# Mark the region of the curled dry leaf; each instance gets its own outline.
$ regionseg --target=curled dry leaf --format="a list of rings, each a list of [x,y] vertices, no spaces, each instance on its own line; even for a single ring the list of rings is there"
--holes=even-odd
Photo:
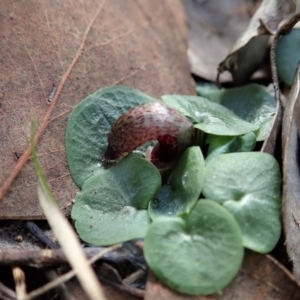
[[[282,117],[283,111],[281,104],[278,100],[276,106],[276,110],[274,118],[271,127],[271,129],[268,134],[265,140],[261,149],[261,152],[264,152],[273,155],[275,154],[276,146],[278,138],[278,133],[281,128]]]
[[[269,35],[274,34],[280,22],[286,18],[289,15],[295,11],[296,7],[294,0],[276,0],[272,1],[268,0],[263,0],[260,6],[252,18],[247,28],[240,38],[236,42],[227,57],[219,64],[219,74],[227,70],[231,72],[235,84],[240,85],[244,84],[249,78],[258,68],[266,58],[267,54],[269,39]]]
[[[256,7],[251,1],[242,0],[211,0],[207,1],[199,0],[183,0],[187,14],[190,27],[190,33],[188,55],[192,73],[207,80],[214,81],[217,75],[218,64],[229,52],[233,44],[242,33],[246,27]],[[224,74],[222,80],[230,82],[231,78],[229,74]]]
[[[271,45],[270,55],[271,71],[274,91],[274,95],[277,103],[276,110],[276,114],[270,131],[265,141],[261,150],[262,152],[266,152],[274,155],[279,132],[281,128],[282,124],[283,111],[283,107],[285,107],[287,102],[284,96],[281,94],[279,86],[279,80],[277,72],[277,65],[276,60],[277,45],[279,40],[282,35],[289,33],[294,26],[298,23],[300,14],[298,12],[290,19],[279,28],[273,38]],[[293,111],[295,104],[295,100],[290,102],[287,111],[289,111],[289,115],[291,112],[291,108]],[[288,128],[285,120],[285,125],[283,129],[283,135],[287,136],[286,132],[288,132],[290,125],[288,121]],[[298,93],[294,86],[293,94]],[[298,80],[296,75],[295,82]],[[293,97],[291,93],[290,98]],[[283,55],[287,55],[284,52]],[[285,142],[283,139],[283,145]]]
[[[96,0],[76,2],[76,6],[72,1],[47,1],[35,0],[31,2],[1,2],[1,15],[0,19],[1,39],[0,56],[2,60],[0,76],[1,83],[0,94],[0,134],[1,138],[0,149],[1,153],[0,172],[0,219],[35,219],[44,217],[38,202],[36,190],[36,176],[32,163],[24,164],[30,159],[29,140],[30,121],[37,116],[40,141],[38,145],[39,157],[49,183],[61,209],[66,208],[65,214],[69,212],[76,188],[70,176],[65,155],[65,136],[66,122],[71,111],[82,99],[104,86],[121,84],[130,86],[156,97],[169,93],[190,94],[195,92],[186,56],[187,40],[187,29],[184,10],[180,0],[118,0],[100,1]],[[53,96],[54,87],[55,82],[56,91]]]
[[[296,119],[298,123],[300,117],[299,110],[294,108],[299,108],[300,84],[300,65],[298,65],[294,81],[283,117],[282,134],[283,167],[283,221],[286,240],[286,246],[288,254],[293,263],[293,269],[295,277],[299,280],[300,278],[300,250],[299,246],[300,236],[300,180],[299,157],[299,137],[297,133]]]

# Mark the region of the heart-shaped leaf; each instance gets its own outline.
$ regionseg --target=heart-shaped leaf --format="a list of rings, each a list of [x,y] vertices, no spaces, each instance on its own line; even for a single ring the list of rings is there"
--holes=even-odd
[[[171,95],[165,95],[161,97],[165,103],[185,115],[191,118],[196,122],[195,127],[207,133],[216,135],[229,136],[235,136],[258,130],[259,127],[243,120],[233,113],[230,110],[223,106],[212,102],[202,97],[193,96]]]
[[[242,153],[233,153],[220,155],[212,159],[207,165],[205,183],[202,191],[205,197],[216,201],[223,204],[233,215],[237,221],[243,234],[244,246],[255,251],[262,253],[266,253],[272,250],[276,244],[280,236],[281,230],[280,216],[281,184],[281,177],[277,161],[270,155],[258,152]]]
[[[101,170],[95,175],[91,177],[83,184],[82,191],[76,195],[75,202],[73,206],[71,216],[75,223],[76,230],[81,238],[86,242],[95,245],[109,245],[144,236],[148,228],[150,221],[147,208],[150,201],[161,185],[161,177],[159,172],[155,166],[149,162],[132,154],[123,159],[114,166],[107,170]]]
[[[197,87],[197,91],[199,95],[226,107],[244,120],[260,127],[257,136],[257,141],[261,141],[265,140],[271,128],[272,123],[276,110],[276,100],[260,86],[256,84],[251,84],[244,86],[230,89],[216,90],[214,86],[210,88],[207,84],[203,86],[199,84]]]
[[[300,28],[293,28],[290,33],[281,37],[278,43],[276,50],[276,62],[278,74],[279,78],[284,81],[287,85],[292,86],[297,66],[298,62],[300,58]]]
[[[152,219],[154,219],[162,215],[168,215],[170,216],[177,215],[184,212],[188,212],[193,206],[199,198],[203,186],[205,175],[205,165],[203,156],[199,147],[195,146],[187,149],[181,156],[179,160],[176,164],[169,178],[167,185],[163,185],[150,203],[149,208],[149,212]]]
[[[144,251],[145,257],[148,264],[151,269],[162,282],[178,292],[195,295],[199,294],[204,295],[220,292],[233,278],[237,273],[241,265],[243,257],[243,250],[242,239],[239,227],[233,217],[220,205],[210,200],[200,200],[186,217],[182,218],[178,217],[161,217],[155,220],[150,226],[145,238]]]
[[[248,152],[254,149],[254,148],[256,144],[256,135],[252,132],[239,136],[227,137],[229,136],[216,136],[210,137],[210,143],[207,151],[206,162],[207,163],[214,157],[218,155],[227,153],[236,152]]]
[[[66,135],[66,151],[69,168],[72,178],[80,188],[88,178],[101,170],[100,158],[107,146],[107,136],[112,126],[121,115],[128,110],[138,105],[156,100],[145,94],[137,90],[123,86],[114,86],[101,89],[88,97],[76,106],[68,120]]]

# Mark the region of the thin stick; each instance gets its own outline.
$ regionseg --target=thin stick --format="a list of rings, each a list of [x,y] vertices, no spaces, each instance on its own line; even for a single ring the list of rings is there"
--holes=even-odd
[[[55,288],[56,291],[59,295],[59,299],[62,300],[74,300],[74,299],[69,292],[65,283],[63,283],[59,285]],[[55,270],[53,269],[49,269],[51,270],[45,270],[45,275],[48,280],[48,281],[52,281],[58,278],[59,276]]]
[[[29,232],[37,238],[44,244],[51,249],[60,249],[61,247],[57,244],[55,243],[47,236],[45,234],[35,223],[31,221],[27,221],[25,224],[26,230],[27,228]]]
[[[1,282],[0,283],[0,296],[4,298],[2,299],[16,299],[16,293],[12,290],[6,286]]]
[[[23,270],[18,267],[14,267],[12,270],[13,275],[15,283],[16,289],[17,300],[22,300],[26,298],[26,290],[25,275],[23,271]]]
[[[32,265],[40,267],[45,266],[54,265],[69,264],[68,260],[65,254],[62,249],[46,249],[44,250],[20,251],[0,251],[0,261],[1,265],[5,265],[14,266],[16,265],[21,266]],[[104,256],[103,259],[106,260],[118,262],[119,261],[124,261],[130,259],[130,254],[124,253],[119,253],[113,252]],[[88,247],[82,249],[88,259],[91,259],[95,255],[106,248],[98,247]]]
[[[143,298],[145,297],[145,291],[140,289],[135,288],[128,285],[120,284],[114,282],[102,276],[99,276],[100,281],[103,283],[113,287],[120,291],[125,292],[131,295],[136,297]]]
[[[35,290],[27,294],[27,297],[23,300],[29,300],[39,296],[43,294],[61,284],[69,280],[74,276],[76,275],[76,271],[72,270],[67,273],[54,280]],[[101,251],[91,259],[87,262],[90,264],[94,263],[96,261],[106,254],[117,249],[121,247],[121,245],[119,244],[105,249]]]
[[[122,281],[124,285],[128,285],[127,286],[133,283],[143,276],[146,272],[146,270],[144,269],[140,269],[138,270],[127,277]]]
[[[95,14],[88,25],[86,30],[83,36],[82,41],[69,67],[63,76],[61,81],[57,88],[56,92],[43,119],[42,123],[36,135],[34,141],[35,146],[43,134],[49,123],[50,118],[53,111],[60,95],[69,76],[73,68],[77,62],[82,53],[83,48],[84,48],[87,37],[94,22],[97,17],[102,9],[102,8],[106,0],[103,0],[100,4]],[[30,145],[24,152],[20,158],[17,162],[10,175],[3,184],[0,189],[0,201],[2,200],[8,191],[14,181],[24,166],[30,158],[31,150]]]
[[[0,265],[17,266],[27,266],[29,265],[39,267],[51,266],[55,265],[70,264],[63,250],[61,249],[43,249],[45,250],[13,251],[6,251],[0,252]],[[119,263],[121,262],[130,261],[134,259],[133,254],[125,252],[115,251],[117,252],[111,252],[103,257],[102,256],[102,260],[109,262]],[[105,249],[101,247],[89,247],[85,248],[81,248],[87,258],[90,259],[101,251]]]

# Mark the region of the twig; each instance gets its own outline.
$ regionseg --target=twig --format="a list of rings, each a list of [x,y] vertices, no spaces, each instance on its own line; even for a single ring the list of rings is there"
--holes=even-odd
[[[112,281],[102,276],[98,276],[101,282],[105,284],[109,285],[123,292],[127,292],[126,293],[140,298],[144,298],[145,294],[145,291],[140,289],[139,289],[129,286],[123,284],[119,284]]]
[[[23,270],[18,267],[14,267],[12,270],[13,275],[15,283],[17,299],[20,300],[22,300],[26,298],[26,290],[25,275],[23,271]]]
[[[145,269],[140,269],[138,270],[127,277],[122,281],[124,285],[129,285],[133,283],[143,276],[145,275],[146,271]]]
[[[68,261],[62,249],[47,249],[45,250],[21,251],[20,252],[14,251],[9,251],[5,252],[0,251],[0,264],[13,266],[18,265],[20,266],[25,265],[44,266],[55,265],[68,264]],[[111,252],[102,256],[101,259],[108,262],[112,262],[116,263],[126,261],[132,262],[134,255],[126,253]],[[92,258],[101,251],[105,250],[107,248],[97,247],[89,247],[82,249],[88,259]]]
[[[111,264],[103,263],[100,267],[96,266],[95,271],[96,274],[102,274],[104,273],[103,277],[108,277],[112,280],[117,283],[122,284],[122,278],[117,269],[110,265]]]
[[[27,221],[25,224],[25,226],[30,232],[33,235],[37,238],[44,244],[51,249],[60,249],[61,247],[55,243],[48,237],[45,234],[35,223],[31,221]]]
[[[76,273],[76,271],[72,270],[67,273],[54,280],[35,290],[27,294],[27,297],[23,300],[30,300],[45,293],[50,290],[63,283],[71,279]],[[105,249],[101,251],[91,259],[88,261],[90,265],[102,257],[106,254],[117,249],[122,245],[119,244]]]
[[[60,94],[63,89],[66,82],[73,68],[77,62],[82,53],[88,35],[95,20],[99,14],[106,0],[103,0],[100,4],[93,17],[88,25],[86,30],[83,36],[82,41],[69,67],[63,76],[58,86],[55,94],[52,99],[51,103],[42,121],[42,123],[36,135],[34,141],[35,146],[43,134],[48,125],[51,115],[55,107],[58,100]],[[12,184],[24,166],[30,158],[31,151],[31,147],[29,146],[18,160],[10,175],[3,184],[0,189],[0,200],[4,200],[3,199]]]
[[[14,291],[7,287],[1,282],[0,283],[0,297],[1,297],[5,300],[15,300],[16,298],[16,293]]]
[[[67,287],[64,282],[55,288],[58,294],[59,294],[60,300],[73,300],[73,298],[69,292]],[[52,269],[45,271],[46,278],[50,281],[56,280],[59,277],[57,273]]]

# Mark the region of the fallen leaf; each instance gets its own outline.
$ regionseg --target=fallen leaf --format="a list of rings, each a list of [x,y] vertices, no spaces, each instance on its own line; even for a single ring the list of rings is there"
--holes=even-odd
[[[248,251],[247,251],[242,268],[237,276],[227,288],[226,287],[221,295],[207,296],[189,296],[177,293],[169,289],[160,283],[156,277],[151,272],[148,278],[146,289],[145,300],[170,300],[213,300],[244,299],[251,300],[262,299],[266,300],[299,299],[300,293],[299,284],[293,279],[291,274],[287,271],[272,258],[268,256]]]
[[[286,246],[287,252],[293,264],[293,271],[295,276],[299,281],[300,277],[300,250],[299,248],[300,232],[300,173],[298,161],[299,159],[299,137],[297,133],[297,129],[296,120],[299,121],[299,110],[295,110],[295,106],[299,109],[300,83],[300,67],[298,66],[294,81],[283,117],[282,132],[283,173],[283,222],[286,241]]]
[[[257,7],[251,1],[229,0],[225,1],[213,0],[207,1],[187,0],[183,0],[186,10],[190,27],[190,34],[188,56],[192,73],[207,80],[215,81],[217,75],[217,71],[219,63],[229,52],[233,44],[246,28],[250,18]],[[225,74],[221,77],[223,81],[231,81],[230,74]]]
[[[84,98],[104,86],[120,84],[131,86],[157,98],[166,93],[194,94],[194,87],[186,57],[187,37],[187,30],[184,10],[180,0],[138,0],[132,1],[124,0],[69,2],[48,2],[37,0],[30,2],[13,2],[5,0],[1,6],[0,22],[1,26],[1,43],[0,52],[1,62],[0,117],[1,121],[0,134],[1,138],[0,189],[0,198],[6,197],[0,202],[0,219],[36,219],[44,217],[38,202],[36,190],[37,178],[32,162],[26,163],[29,157],[29,141],[30,123],[33,118],[38,118],[38,128],[41,139],[37,146],[38,155],[47,180],[61,209],[68,213],[77,189],[70,176],[65,155],[65,143],[64,139],[67,118],[72,109]]]
[[[263,0],[260,6],[253,16],[246,30],[245,31],[236,42],[228,55],[219,65],[219,74],[228,69],[231,72],[233,79],[236,85],[242,85],[246,83],[249,78],[261,65],[263,61],[267,58],[268,52],[269,35],[274,34],[280,22],[289,15],[295,11],[296,7],[294,0],[285,1],[283,0],[271,1],[267,0]]]
[[[261,153],[262,152],[268,153],[274,156],[276,149],[278,138],[278,133],[280,132],[283,112],[280,102],[277,102],[276,107],[276,111],[271,127],[271,129],[268,134],[266,139],[265,140],[261,149]]]

